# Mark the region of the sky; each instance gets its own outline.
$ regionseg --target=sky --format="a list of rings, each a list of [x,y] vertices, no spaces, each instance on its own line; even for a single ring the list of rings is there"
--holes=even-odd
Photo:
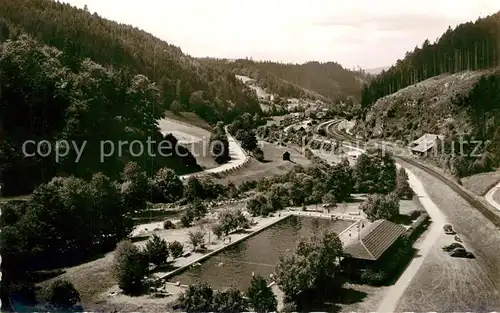
[[[62,0],[82,9],[86,3],[90,12],[97,12],[100,16],[122,23],[131,24],[181,48],[186,54],[196,57],[241,58],[248,57],[257,60],[267,60],[289,63],[301,63],[311,61],[335,61],[350,69],[358,66],[367,69],[391,65],[426,39],[434,42],[447,28],[500,11],[500,0],[306,0],[176,0]]]

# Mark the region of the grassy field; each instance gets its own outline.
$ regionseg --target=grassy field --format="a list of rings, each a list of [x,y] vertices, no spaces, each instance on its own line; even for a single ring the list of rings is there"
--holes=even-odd
[[[494,185],[500,181],[500,168],[497,171],[485,173],[476,174],[462,179],[463,186],[465,187],[474,193],[480,196],[484,196]]]
[[[170,119],[189,124],[189,125],[193,125],[206,130],[210,132],[212,131],[212,128],[208,122],[204,120],[194,113],[192,112],[186,112],[174,113],[171,111],[166,111],[165,114],[165,118]]]
[[[288,147],[281,147],[275,144],[271,144],[263,141],[261,147],[264,153],[265,162],[260,162],[254,159],[252,159],[248,165],[241,169],[233,172],[228,176],[218,180],[222,182],[228,182],[230,181],[237,185],[249,180],[257,180],[263,177],[268,177],[285,173],[292,169],[296,165],[309,166],[312,162],[296,150]],[[287,150],[291,155],[291,161],[282,161],[282,154]]]
[[[453,258],[440,248],[453,242],[452,237],[443,233],[424,261],[422,266],[399,303],[397,308],[397,312],[414,311],[437,311],[450,312],[465,311],[482,312],[498,310],[499,306],[499,295],[491,278],[482,268],[478,261],[474,259]]]
[[[171,133],[177,138],[182,145],[188,149],[195,156],[198,163],[203,169],[210,169],[218,166],[210,154],[210,140],[211,132],[207,130],[211,127],[205,122],[192,113],[183,113],[186,115],[176,115],[172,113],[171,114],[167,114],[165,119],[160,120],[159,125],[162,132]]]
[[[451,238],[444,235],[440,238],[431,252],[424,261],[415,278],[410,284],[400,301],[397,311],[492,311],[500,309],[500,251],[497,246],[500,241],[500,233],[497,228],[482,215],[457,195],[448,187],[418,168],[408,166],[411,171],[421,179],[430,197],[448,218],[463,241],[464,246],[475,255],[476,259],[462,259],[452,258],[441,251],[441,246],[451,243]]]

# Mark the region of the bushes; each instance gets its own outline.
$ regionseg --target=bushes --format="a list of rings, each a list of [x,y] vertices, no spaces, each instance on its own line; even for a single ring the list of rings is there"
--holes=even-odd
[[[171,169],[165,168],[161,168],[156,174],[154,178],[154,185],[155,189],[159,196],[160,200],[169,203],[174,202],[182,198],[183,194],[184,185],[183,184],[175,172]]]
[[[78,292],[75,288],[71,282],[64,280],[55,280],[43,290],[43,300],[54,308],[58,310],[67,311],[72,311],[75,307],[78,302],[80,302],[80,297]]]
[[[185,312],[211,312],[234,313],[243,312],[247,311],[247,302],[243,297],[240,291],[234,288],[230,288],[222,291],[215,291],[205,283],[197,283],[199,284],[190,285],[186,291],[179,298],[179,304]]]
[[[262,149],[260,148],[256,148],[255,150],[254,148],[253,155],[259,162],[263,162],[264,160],[264,154]]]
[[[190,285],[185,293],[183,293],[180,295],[178,300],[181,307],[188,313],[193,312],[212,312],[213,290],[205,283],[199,283],[201,284]]]
[[[114,254],[113,272],[118,282],[119,287],[127,294],[139,294],[142,290],[144,281],[144,277],[147,273],[148,267],[148,262],[143,252],[129,241],[123,241],[118,244]]]
[[[172,221],[168,220],[166,220],[163,225],[164,229],[174,229],[176,228],[174,223]]]
[[[165,240],[161,239],[156,235],[154,234],[152,238],[146,243],[145,252],[146,253],[150,263],[157,265],[161,265],[166,262],[169,255],[169,250],[167,244]]]
[[[249,226],[249,222],[247,218],[243,215],[242,211],[238,209],[239,210],[225,210],[219,213],[219,220],[218,225],[214,226],[212,230],[217,237],[220,238],[222,234],[227,235],[232,231],[241,228],[246,228]]]
[[[205,237],[204,233],[200,230],[196,230],[198,231],[190,232],[189,233],[189,240],[193,248],[193,251],[197,251],[199,249],[197,248],[202,248],[204,245],[205,241],[204,237]]]
[[[258,276],[252,278],[251,286],[248,288],[247,294],[248,302],[255,312],[263,313],[268,312],[275,312],[277,308],[277,301],[276,297],[264,278]]]
[[[183,246],[180,242],[176,241],[173,241],[168,244],[169,251],[173,258],[177,258],[183,255],[184,251],[184,247]]]
[[[189,205],[181,218],[181,222],[184,227],[189,227],[194,220],[198,220],[202,218],[208,213],[208,209],[206,207],[200,200],[196,199]]]
[[[377,286],[383,285],[387,277],[386,273],[382,270],[377,270],[367,269],[362,272],[361,277],[361,282],[367,284]]]
[[[390,221],[394,221],[398,217],[399,213],[399,199],[395,193],[392,193],[388,195],[382,195],[378,194],[374,195],[370,195],[360,206],[360,210],[364,212],[371,221],[374,221],[380,219],[385,219]]]
[[[247,211],[253,216],[267,216],[272,210],[271,206],[268,202],[266,198],[266,197],[260,195],[251,199],[247,202]]]
[[[354,176],[356,180],[356,188],[358,192],[367,193],[371,193],[375,192],[385,194],[389,193],[395,190],[396,186],[396,181],[397,171],[395,163],[391,155],[387,151],[383,151],[380,149],[374,149],[366,152],[359,156],[356,164],[354,168]]]
[[[411,200],[413,198],[414,192],[410,186],[408,180],[408,176],[404,168],[401,167],[397,173],[396,184],[396,189],[395,191],[399,199]]]
[[[238,289],[234,288],[228,288],[228,289],[220,291],[215,292],[213,297],[212,304],[212,309],[214,312],[229,313],[236,313],[249,311],[247,309],[247,301],[243,297],[241,293]]]

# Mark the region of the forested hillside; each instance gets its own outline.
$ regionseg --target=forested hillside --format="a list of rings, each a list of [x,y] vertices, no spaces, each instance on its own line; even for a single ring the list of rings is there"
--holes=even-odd
[[[276,93],[282,96],[295,98],[308,97],[314,99],[321,99],[321,96],[333,101],[338,100],[342,100],[350,96],[360,99],[362,85],[360,79],[364,78],[364,74],[360,72],[356,72],[343,68],[340,64],[333,62],[322,63],[316,62],[310,62],[302,64],[288,64],[272,62],[257,62],[245,59],[229,60],[206,58],[201,61],[220,69],[229,69],[235,74],[248,76],[256,80],[257,85],[265,89],[271,93]]]
[[[169,44],[135,27],[110,21],[84,10],[49,0],[1,0],[0,5],[0,41],[10,38],[14,39],[24,31],[41,42],[57,48],[63,52],[63,61],[74,69],[82,59],[87,58],[106,66],[110,65],[116,68],[126,68],[135,74],[143,74],[157,83],[160,93],[158,105],[163,109],[168,109],[174,101],[182,106],[176,110],[194,111],[203,118],[212,122],[223,119],[230,120],[242,112],[259,112],[260,110],[255,94],[228,71],[205,66],[182,52],[180,48]]]
[[[155,105],[159,100],[159,93],[156,85],[143,75],[134,75],[123,69],[118,70],[108,69],[88,59],[74,64],[73,70],[66,66],[65,55],[55,48],[41,44],[25,35],[15,41],[8,40],[0,45],[0,182],[4,182],[3,195],[16,195],[30,192],[42,182],[46,182],[56,175],[89,178],[97,171],[116,179],[127,161],[135,160],[150,173],[155,173],[158,168],[167,166],[181,174],[200,170],[195,158],[180,145],[176,151],[177,141],[172,135],[163,138],[155,122],[163,115],[162,109]],[[138,139],[147,148],[148,137],[157,142],[151,144],[151,151],[157,155],[159,140],[168,140],[172,146],[169,151],[163,150],[163,154],[171,157],[151,157],[135,149],[135,156],[129,153],[130,148],[127,144],[119,151],[119,142],[131,142]],[[57,141],[67,140],[71,146],[61,146],[60,154],[67,154],[56,160]],[[111,141],[104,150],[103,142]],[[37,148],[36,143],[47,142]],[[105,152],[109,157],[101,159]],[[78,159],[78,150],[82,151]]]
[[[475,22],[469,22],[461,24],[454,29],[449,28],[443,35],[432,44],[427,39],[420,47],[416,47],[414,51],[408,52],[403,60],[398,60],[396,64],[384,71],[374,79],[363,89],[362,102],[365,106],[370,105],[380,98],[403,88],[435,76],[446,73],[454,73],[467,70],[477,70],[489,68],[500,65],[500,12],[488,17],[479,19]]]
[[[405,58],[373,79],[369,85],[364,87],[362,103],[365,109],[364,115],[358,122],[355,131],[366,136],[409,142],[426,133],[440,133],[446,136],[445,144],[447,152],[435,157],[435,161],[460,177],[475,173],[489,170],[500,165],[500,96],[500,12],[489,17],[462,24],[454,29],[449,29],[432,45],[427,39],[421,47],[407,53]],[[457,145],[455,151],[459,151],[459,139],[462,135],[469,144],[465,144],[465,155],[453,155],[452,144]],[[480,148],[471,155],[476,146],[471,140],[477,140],[483,142]]]

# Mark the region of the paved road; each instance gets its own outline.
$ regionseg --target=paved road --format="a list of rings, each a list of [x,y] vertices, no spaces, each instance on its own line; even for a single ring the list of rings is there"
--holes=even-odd
[[[421,181],[411,172],[406,169],[409,179],[409,183],[421,203],[429,215],[432,221],[425,239],[414,246],[418,250],[419,258],[413,258],[411,262],[397,281],[387,292],[385,297],[379,306],[376,312],[395,312],[396,307],[400,299],[417,273],[423,263],[425,258],[440,236],[444,226],[447,222],[446,218],[440,209],[432,200],[427,193]]]
[[[425,258],[441,234],[443,225],[447,223],[446,217],[436,204],[432,200],[429,196],[420,180],[410,171],[406,169],[409,179],[409,183],[422,205],[429,215],[432,221],[431,225],[428,230],[428,233],[424,240],[418,243],[414,246],[418,251],[420,257],[413,259],[394,285],[388,290],[385,297],[378,307],[377,312],[394,312],[399,301],[413,279],[422,265]],[[363,149],[344,144],[344,146],[361,152],[365,151]],[[402,164],[397,164],[397,168],[402,167]]]
[[[488,191],[486,195],[485,196],[486,201],[498,210],[500,211],[500,203],[499,203],[495,200],[493,196],[495,193],[496,192],[500,192],[500,181],[498,184]]]
[[[226,128],[226,133],[229,143],[230,161],[217,167],[203,171],[180,176],[180,180],[184,180],[194,175],[206,174],[215,173],[220,173],[237,167],[242,165],[246,162],[249,157],[241,147],[236,139],[232,137]]]

